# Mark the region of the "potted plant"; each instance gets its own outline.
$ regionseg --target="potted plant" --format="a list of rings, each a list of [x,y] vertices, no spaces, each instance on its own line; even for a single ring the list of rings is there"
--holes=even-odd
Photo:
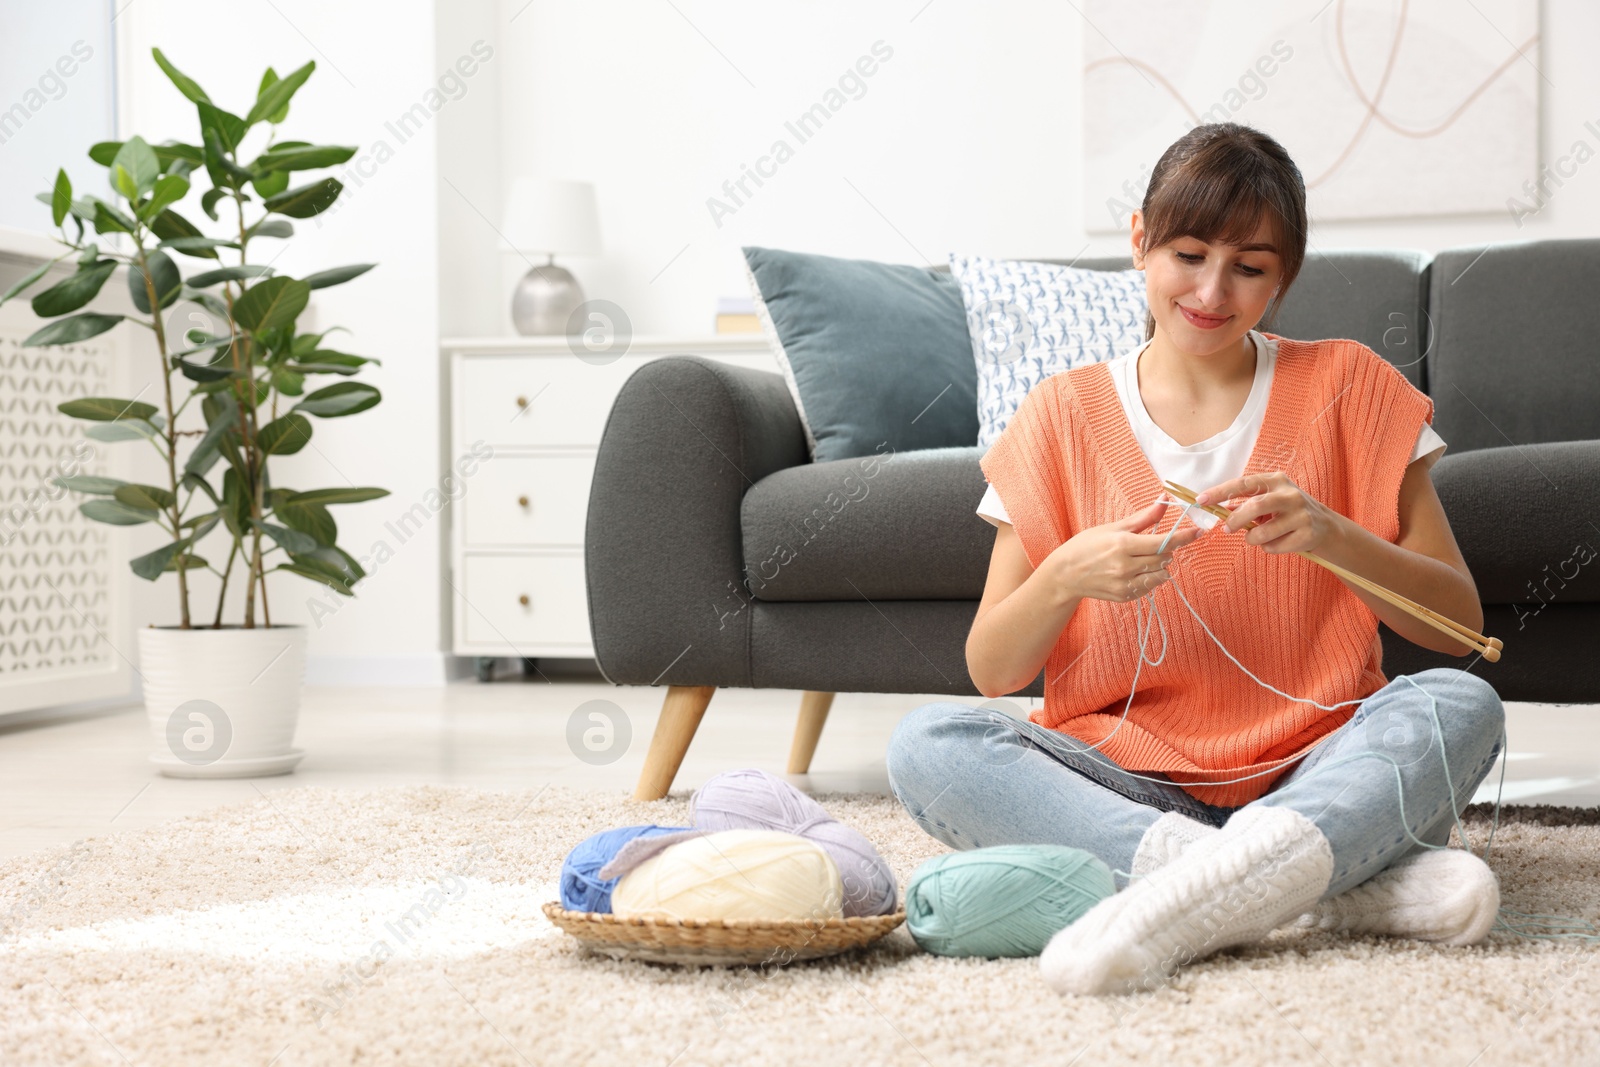
[[[107,171],[109,193],[76,195],[64,169],[41,199],[48,205],[66,252],[18,282],[0,304],[35,286],[55,263],[75,255],[75,273],[31,297],[35,314],[52,320],[23,344],[64,346],[95,336],[126,320],[152,332],[165,392],[154,401],[86,396],[59,405],[64,414],[90,422],[87,434],[98,441],[144,441],[161,455],[164,477],[149,485],[84,474],[58,478],[56,483],[89,497],[78,506],[89,519],[117,525],[157,524],[168,543],[129,562],[134,574],[149,581],[172,574],[179,606],[178,624],[139,629],[140,670],[157,766],[177,776],[237,776],[286,772],[304,753],[292,748],[303,677],[306,628],[272,623],[267,577],[279,571],[323,584],[348,597],[365,572],[340,546],[331,507],[387,496],[378,488],[297,489],[272,478],[271,459],[299,452],[312,439],[314,418],[346,417],[378,404],[379,390],[350,378],[374,360],[325,345],[329,331],[299,332],[296,324],[313,290],[356,279],[374,265],[350,265],[295,278],[253,259],[263,243],[290,239],[293,222],[326,211],[343,189],[334,176],[291,185],[302,174],[348,161],[356,148],[276,139],[292,98],[316,68],[311,62],[281,79],[269,68],[243,117],[224,110],[154,48],[154,60],[199,113],[199,143],[149,144],[139,137],[93,145],[87,154]],[[82,310],[120,269],[125,272],[133,315]],[[203,621],[191,613],[189,575],[204,570],[221,579],[215,611]],[[195,191],[204,214],[221,228],[211,236],[175,208]],[[178,331],[173,324],[178,308],[203,310],[209,328]],[[224,625],[227,592],[243,590],[242,620]],[[342,380],[316,388],[327,375]]]

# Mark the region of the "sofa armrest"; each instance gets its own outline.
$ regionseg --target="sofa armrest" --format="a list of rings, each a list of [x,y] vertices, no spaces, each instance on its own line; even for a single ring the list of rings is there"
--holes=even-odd
[[[586,521],[585,566],[591,633],[601,673],[614,684],[751,686],[749,594],[743,584],[740,507],[745,490],[775,470],[810,462],[800,417],[781,375],[695,356],[670,356],[647,362],[625,382],[608,417],[597,454]]]

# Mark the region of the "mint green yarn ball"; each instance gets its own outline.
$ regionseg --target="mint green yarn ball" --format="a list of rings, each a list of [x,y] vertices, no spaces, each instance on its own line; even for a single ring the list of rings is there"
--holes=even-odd
[[[905,893],[906,926],[917,943],[927,952],[947,956],[1020,957],[1040,955],[1052,936],[1072,923],[1098,902],[1116,892],[1112,873],[1106,864],[1085,850],[1056,845],[1031,844],[988,847],[940,855],[923,863],[914,874]]]

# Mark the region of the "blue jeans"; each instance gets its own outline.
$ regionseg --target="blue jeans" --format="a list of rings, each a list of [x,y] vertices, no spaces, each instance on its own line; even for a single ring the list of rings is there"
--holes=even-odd
[[[1017,843],[1054,843],[1084,849],[1108,863],[1123,886],[1141,837],[1163,812],[1175,811],[1220,827],[1236,809],[1204,804],[1157,773],[1138,779],[1078,739],[998,711],[955,703],[930,703],[912,710],[896,726],[886,758],[891,790],[912,817],[929,834],[958,850]],[[1335,866],[1325,898],[1352,888],[1419,848],[1401,825],[1427,844],[1446,844],[1455,818],[1493,766],[1504,744],[1504,708],[1494,688],[1480,677],[1452,668],[1438,668],[1395,678],[1356,707],[1353,717],[1321,742],[1253,804],[1289,807],[1313,821],[1329,841]],[[1430,695],[1437,701],[1438,731],[1430,707]]]

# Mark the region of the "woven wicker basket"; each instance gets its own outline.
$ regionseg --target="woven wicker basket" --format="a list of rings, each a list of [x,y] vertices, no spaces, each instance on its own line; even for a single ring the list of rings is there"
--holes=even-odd
[[[821,958],[864,945],[886,935],[905,920],[904,910],[890,915],[812,921],[736,920],[672,920],[564,910],[558,901],[543,904],[544,914],[558,927],[578,939],[585,949],[614,958],[697,965],[783,964],[796,960]]]

